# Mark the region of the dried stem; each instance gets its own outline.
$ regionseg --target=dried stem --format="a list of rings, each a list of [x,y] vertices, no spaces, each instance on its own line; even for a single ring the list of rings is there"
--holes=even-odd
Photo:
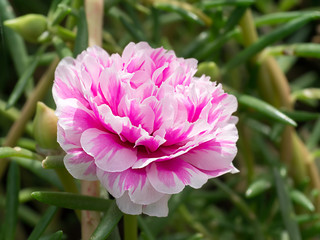
[[[36,87],[31,94],[24,106],[21,112],[20,118],[16,120],[10,129],[5,141],[3,145],[11,147],[15,146],[17,142],[22,135],[28,122],[32,117],[35,111],[36,107],[36,103],[42,99],[45,95],[52,84],[54,71],[58,63],[58,58],[52,62],[52,63],[42,77]],[[0,162],[0,179],[1,179],[6,168],[9,160],[3,159]]]
[[[102,46],[103,17],[103,13],[104,7],[103,8],[104,3],[103,0],[86,0],[85,3],[86,16],[87,20],[89,36],[89,46],[93,46],[95,45]],[[85,240],[89,239],[92,234],[98,225],[100,221],[100,213],[93,211],[82,211],[82,219],[81,223],[82,231],[82,239]],[[100,191],[99,186],[99,182],[97,181],[87,182],[89,181],[81,181],[81,193],[84,195],[95,196],[99,196]]]
[[[281,159],[286,163],[293,176],[298,183],[304,180],[309,175],[311,179],[312,188],[319,188],[320,182],[320,178],[317,170],[317,167],[311,157],[310,153],[304,144],[298,136],[294,128],[288,126],[284,131],[280,148]],[[286,77],[273,57],[269,56],[264,58],[260,65],[259,74],[259,83],[260,91],[263,92],[262,97],[271,104],[277,107],[283,107],[292,110],[293,105],[290,94],[290,88]],[[257,33],[253,23],[254,22],[250,10],[248,9],[242,19],[240,26],[245,36],[244,41],[245,41],[244,45],[248,46],[254,43],[257,39]],[[320,206],[320,196],[316,201],[316,207],[319,212]],[[258,56],[252,61],[256,61],[259,57]]]

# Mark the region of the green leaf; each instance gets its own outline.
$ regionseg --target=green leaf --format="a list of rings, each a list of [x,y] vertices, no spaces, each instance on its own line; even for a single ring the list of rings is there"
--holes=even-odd
[[[7,109],[13,106],[17,101],[22,94],[29,81],[33,74],[35,70],[38,65],[40,58],[40,57],[45,50],[47,46],[46,45],[42,45],[38,50],[36,54],[30,62],[21,76],[18,81],[9,97],[8,102],[6,107]]]
[[[311,212],[315,210],[315,208],[312,202],[301,192],[297,190],[293,190],[290,192],[290,196],[293,201],[294,202],[302,206]]]
[[[242,51],[229,61],[225,66],[222,73],[226,73],[237,66],[245,62],[266,47],[279,40],[282,39],[292,33],[299,29],[310,21],[315,20],[320,18],[320,13],[315,11],[304,15],[289,22],[279,27],[272,32],[262,37],[256,42]]]
[[[259,179],[250,184],[250,185],[247,190],[245,194],[247,198],[251,198],[256,196],[262,193],[271,188],[272,184],[270,180],[271,179],[262,178],[260,179]]]
[[[54,171],[54,170],[47,169],[43,169],[40,161],[38,161],[26,158],[16,157],[12,157],[11,159],[16,162],[21,166],[27,169],[33,173],[40,178],[47,181],[48,182],[59,189],[63,189],[63,187],[59,179]]]
[[[58,209],[58,208],[54,206],[50,206],[45,213],[33,230],[31,234],[28,239],[29,240],[35,240],[39,239],[42,234],[45,230],[53,218]]]
[[[42,158],[41,156],[33,152],[26,149],[25,149],[18,147],[10,148],[12,147],[0,147],[0,159],[3,158],[17,157],[21,157],[29,159],[34,159],[41,160]]]
[[[85,12],[83,7],[81,7],[79,11],[78,23],[77,28],[77,32],[74,49],[73,54],[74,58],[88,47],[88,30]]]
[[[122,218],[123,214],[118,208],[114,200],[113,203],[109,206],[108,210],[103,217],[102,217],[100,222],[96,229],[90,238],[90,240],[101,240],[105,239],[109,236],[120,220]]]
[[[64,192],[37,191],[32,193],[32,197],[41,202],[63,208],[72,209],[86,210],[99,211],[107,211],[112,203],[113,200],[94,197]]]
[[[307,121],[314,120],[320,117],[320,114],[318,113],[303,111],[291,111],[283,110],[282,112],[295,121],[299,122],[303,122]]]
[[[4,226],[4,235],[6,240],[13,240],[15,239],[15,235],[18,218],[18,210],[19,202],[18,198],[20,185],[20,175],[18,166],[15,162],[11,162],[10,165],[7,180],[6,206],[5,219]]]
[[[248,7],[238,6],[240,7],[236,7],[230,14],[226,24],[225,23],[224,29],[224,33],[226,33],[232,30],[238,23],[245,12],[247,8]]]
[[[293,56],[311,58],[320,58],[320,46],[319,44],[311,43],[296,43],[298,44],[282,45],[267,48],[267,54],[269,54],[275,56],[283,55],[288,56]]]
[[[251,96],[245,95],[241,95],[233,93],[234,94],[235,94],[237,98],[240,105],[246,107],[251,108],[264,115],[280,123],[281,123],[293,126],[297,126],[296,122],[271,105],[257,98]]]
[[[252,4],[254,4],[255,0],[204,0],[206,1],[202,1],[200,5],[202,9],[210,9],[216,7],[224,6],[228,5],[245,6],[249,6]]]
[[[285,23],[293,19],[298,18],[305,14],[312,13],[312,11],[294,11],[290,12],[279,12],[268,14],[263,15],[255,19],[255,24],[257,27],[265,25],[274,25],[278,24]]]

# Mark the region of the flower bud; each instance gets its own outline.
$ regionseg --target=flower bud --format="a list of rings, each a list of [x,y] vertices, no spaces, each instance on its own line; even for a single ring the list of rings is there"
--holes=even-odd
[[[211,77],[212,82],[213,81],[216,81],[219,77],[219,69],[217,65],[213,62],[203,62],[198,65],[198,70],[196,74],[196,76],[200,77],[200,76],[204,74],[205,75]]]
[[[34,132],[34,137],[39,147],[46,149],[57,149],[59,148],[59,144],[57,142],[57,121],[58,119],[55,114],[53,110],[45,105],[44,103],[40,102],[37,103],[36,113],[33,124]]]
[[[34,43],[38,42],[38,38],[43,32],[47,30],[47,20],[45,16],[38,14],[28,14],[14,19],[6,20],[4,23],[4,25],[12,29],[18,33],[27,41]]]

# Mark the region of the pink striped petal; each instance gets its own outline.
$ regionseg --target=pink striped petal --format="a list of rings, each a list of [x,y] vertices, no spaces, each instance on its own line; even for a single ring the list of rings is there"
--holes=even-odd
[[[150,204],[155,202],[162,198],[163,194],[155,190],[150,183],[146,176],[145,169],[139,169],[135,170],[131,169],[127,169],[126,171],[120,172],[106,172],[100,169],[97,170],[97,175],[100,181],[103,185],[115,198],[119,198],[126,192],[127,192],[132,202],[138,204]]]
[[[222,169],[228,168],[233,160],[237,152],[237,148],[235,143],[237,139],[237,134],[236,129],[234,125],[230,125],[229,124],[230,128],[228,133],[228,128],[224,128],[226,132],[222,132],[221,135],[209,141],[202,143],[197,147],[194,148],[185,154],[181,156],[181,159],[200,169],[212,171]]]
[[[133,165],[137,158],[137,150],[124,143],[120,140],[118,136],[110,133],[93,128],[87,130],[82,134],[81,139],[81,146],[90,156],[94,157],[96,166],[106,171],[114,172],[119,171],[123,171],[127,169]]]
[[[154,188],[158,191],[162,193],[169,194],[173,194],[178,193],[183,190],[186,185],[188,185],[194,188],[200,188],[208,180],[207,175],[203,173],[196,168],[180,159],[176,157],[176,159],[167,161],[157,162],[152,163],[147,169],[147,176],[150,182]]]
[[[74,149],[68,153],[67,154],[64,158],[64,163],[66,168],[73,177],[78,179],[91,181],[96,180],[97,180],[96,171],[96,165],[95,165],[93,157],[87,154],[81,149]]]
[[[73,98],[63,99],[57,101],[57,107],[56,114],[58,117],[58,126],[63,129],[64,133],[64,137],[68,142],[80,147],[80,139],[82,134],[86,129],[90,128],[94,128],[101,129],[102,127],[92,111],[86,107],[79,101]],[[63,142],[59,140],[59,142],[63,149],[65,149]]]

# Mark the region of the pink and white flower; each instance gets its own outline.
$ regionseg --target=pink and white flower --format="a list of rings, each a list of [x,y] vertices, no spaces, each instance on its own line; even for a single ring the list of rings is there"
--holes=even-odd
[[[237,110],[237,101],[234,96],[224,93],[220,84],[212,83],[209,77],[203,76],[199,78],[194,76],[197,70],[197,60],[177,58],[174,52],[162,48],[152,49],[145,41],[137,44],[131,43],[124,49],[122,56],[118,54],[110,55],[99,47],[90,47],[75,59],[69,57],[62,60],[56,69],[53,94],[57,107],[56,113],[58,117],[58,142],[66,153],[64,162],[67,169],[74,178],[89,180],[98,180],[116,200],[120,209],[126,214],[139,214],[143,213],[154,216],[166,216],[168,212],[167,202],[171,195],[180,192],[188,185],[194,188],[199,188],[209,179],[230,172],[237,172],[232,163],[237,152],[236,143],[238,136],[236,126],[237,118],[231,115]]]

